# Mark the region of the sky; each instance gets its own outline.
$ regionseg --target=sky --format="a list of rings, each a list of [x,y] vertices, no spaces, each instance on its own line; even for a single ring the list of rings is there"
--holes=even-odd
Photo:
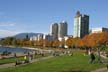
[[[42,33],[46,33],[46,34],[50,33],[50,26],[51,24],[56,22],[59,23],[63,21],[67,21],[68,25],[68,35],[72,35],[73,33],[73,25],[74,17],[77,11],[79,10],[82,14],[86,14],[90,16],[90,30],[91,28],[104,27],[108,27],[108,0],[0,0],[0,37],[5,37],[14,35],[20,33],[25,32]]]

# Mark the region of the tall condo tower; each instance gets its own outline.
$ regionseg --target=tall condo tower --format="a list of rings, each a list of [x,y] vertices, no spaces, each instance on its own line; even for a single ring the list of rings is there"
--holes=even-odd
[[[50,33],[53,37],[55,39],[59,38],[58,37],[58,24],[57,23],[53,23],[52,25],[51,23],[50,29]]]
[[[65,21],[61,22],[60,21],[58,28],[58,37],[62,37],[67,36],[67,22]]]
[[[77,11],[76,16],[74,18],[74,35],[73,36],[74,38],[77,37],[83,38],[85,35],[89,34],[89,16],[84,14],[85,15],[81,14],[80,15],[80,11]]]

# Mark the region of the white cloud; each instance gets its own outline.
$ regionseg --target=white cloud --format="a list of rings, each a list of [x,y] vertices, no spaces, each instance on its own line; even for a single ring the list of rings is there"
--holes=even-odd
[[[0,30],[0,38],[4,37],[13,36],[21,32],[12,31],[6,30]]]
[[[0,27],[4,27],[11,26],[15,26],[16,24],[17,23],[7,22],[1,22],[0,25]]]

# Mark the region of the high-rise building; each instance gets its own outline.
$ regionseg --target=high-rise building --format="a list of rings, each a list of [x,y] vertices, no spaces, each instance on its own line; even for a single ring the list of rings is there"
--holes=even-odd
[[[59,38],[58,37],[58,24],[57,23],[53,23],[52,25],[51,23],[50,29],[50,33],[53,37],[55,39]]]
[[[58,37],[62,37],[67,36],[67,22],[63,21],[64,22],[60,22],[58,28]]]
[[[52,36],[49,34],[44,34],[43,36],[43,40],[53,41],[51,40],[53,40],[53,36]]]
[[[74,18],[74,35],[73,36],[74,38],[77,37],[83,38],[85,35],[89,34],[89,16],[84,14],[85,15],[81,14],[79,13],[81,12],[77,11],[76,16]]]

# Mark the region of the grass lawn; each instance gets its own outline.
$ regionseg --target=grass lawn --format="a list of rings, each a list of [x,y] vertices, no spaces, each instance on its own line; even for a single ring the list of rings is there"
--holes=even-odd
[[[10,58],[0,59],[0,66],[1,64],[14,63],[18,60],[24,60],[24,57],[12,57],[14,58]],[[35,59],[38,58],[42,57],[42,55],[35,55],[34,57]]]
[[[85,56],[82,54],[75,54],[72,56],[68,56],[68,55],[57,57],[52,58],[45,60],[44,60],[37,62],[29,64],[16,67],[10,68],[0,69],[0,72],[89,72],[98,68],[105,67],[105,66],[106,65],[95,62],[94,64],[89,64],[89,56]]]
[[[0,65],[3,64],[16,62],[16,60],[23,60],[25,58],[21,57],[16,57],[18,58],[10,58],[0,59]]]

